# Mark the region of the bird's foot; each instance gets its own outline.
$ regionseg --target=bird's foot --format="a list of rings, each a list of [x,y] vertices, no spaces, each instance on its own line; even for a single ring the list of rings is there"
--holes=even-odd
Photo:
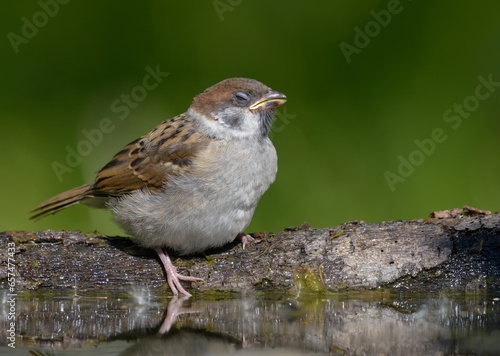
[[[156,251],[162,262],[164,266],[165,271],[167,275],[167,280],[170,287],[174,295],[178,296],[179,292],[187,296],[192,296],[184,289],[180,283],[180,280],[189,281],[199,281],[203,279],[195,277],[189,276],[185,276],[178,273],[176,267],[172,263],[167,253],[160,248],[156,248]]]
[[[244,250],[246,246],[247,243],[252,243],[254,242],[254,238],[247,234],[243,233],[239,233],[236,238],[240,239],[242,243],[242,249]]]

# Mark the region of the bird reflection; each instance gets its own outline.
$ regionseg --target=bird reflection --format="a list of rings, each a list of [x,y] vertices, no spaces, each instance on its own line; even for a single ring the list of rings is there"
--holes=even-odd
[[[169,302],[166,316],[158,332],[158,337],[168,333],[177,320],[178,316],[184,314],[193,313],[197,313],[201,312],[201,311],[192,307],[184,307],[183,304],[190,296],[186,296],[178,297],[176,296]]]
[[[241,341],[233,337],[227,335],[189,328],[176,329],[172,329],[180,315],[190,313],[199,313],[202,311],[192,306],[187,307],[182,304],[191,297],[187,296],[175,297],[169,302],[166,316],[156,335],[140,338],[136,344],[120,353],[120,355],[182,355],[221,355],[232,354],[243,346]]]

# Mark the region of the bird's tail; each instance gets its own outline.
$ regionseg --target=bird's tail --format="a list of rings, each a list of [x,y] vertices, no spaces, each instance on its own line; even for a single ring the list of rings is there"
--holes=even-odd
[[[56,213],[58,211],[78,203],[87,198],[95,197],[92,190],[93,184],[87,184],[82,186],[74,188],[68,191],[59,194],[42,203],[38,207],[31,211],[34,215],[29,218],[37,220],[46,216],[52,214]]]

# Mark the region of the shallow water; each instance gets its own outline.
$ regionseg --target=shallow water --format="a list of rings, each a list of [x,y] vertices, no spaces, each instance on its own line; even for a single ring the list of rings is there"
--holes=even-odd
[[[252,294],[201,294],[188,299],[154,296],[149,289],[135,287],[123,295],[66,296],[41,294],[17,296],[15,307],[16,335],[13,348],[8,346],[8,325],[9,305],[6,291],[0,293],[3,297],[1,320],[1,355],[249,355],[283,355],[316,354],[357,355],[433,355],[500,354],[500,295],[404,295],[387,292],[374,292],[339,294],[286,295],[269,292],[256,292]]]

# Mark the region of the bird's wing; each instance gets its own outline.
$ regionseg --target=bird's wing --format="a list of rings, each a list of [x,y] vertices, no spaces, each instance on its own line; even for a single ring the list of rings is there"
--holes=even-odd
[[[159,190],[172,175],[189,171],[194,157],[199,151],[208,146],[209,138],[193,129],[193,120],[184,113],[168,120],[160,124],[149,133],[130,143],[121,151],[115,155],[111,161],[99,171],[95,183],[92,188],[94,196],[119,196],[146,187],[151,190]]]

